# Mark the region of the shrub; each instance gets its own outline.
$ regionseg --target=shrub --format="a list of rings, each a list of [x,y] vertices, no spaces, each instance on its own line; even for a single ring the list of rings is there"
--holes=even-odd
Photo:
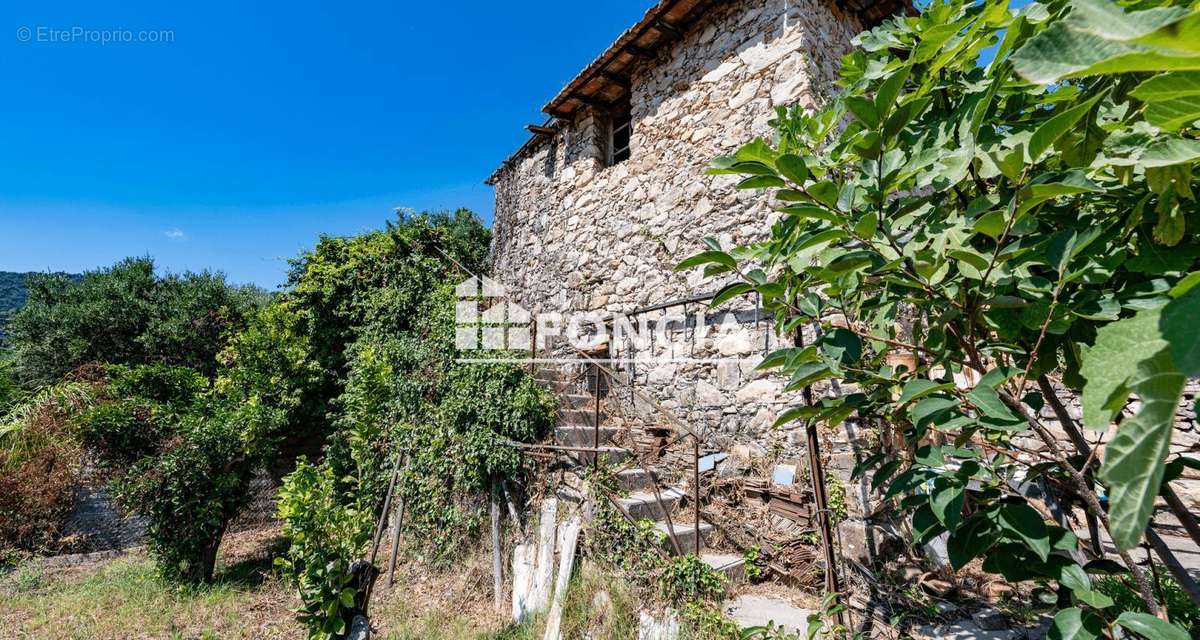
[[[20,416],[0,425],[0,552],[15,550],[40,551],[51,549],[58,541],[63,523],[71,508],[74,486],[78,478],[81,450],[70,434],[67,410],[72,399],[79,400],[87,396],[70,385],[40,393],[33,401],[9,413]]]
[[[140,398],[163,404],[176,409],[184,409],[208,389],[208,380],[201,374],[193,369],[163,365],[124,366],[119,365],[112,365],[105,368],[109,386],[108,390],[110,396],[116,398]]]
[[[24,393],[13,376],[11,359],[2,351],[0,351],[0,416],[5,415],[9,409],[23,399]]]
[[[373,521],[371,509],[360,501],[345,505],[336,489],[333,473],[327,465],[313,465],[302,459],[293,473],[288,476],[278,495],[278,516],[285,522],[283,532],[290,542],[286,555],[276,560],[288,579],[297,586],[301,603],[299,619],[309,630],[309,638],[327,639],[346,630],[345,612],[353,608],[356,591],[351,586],[350,566],[370,540]]]
[[[60,274],[33,274],[28,279],[28,302],[9,319],[7,338],[15,351],[17,376],[28,386],[51,384],[82,365],[96,362],[116,364],[167,364],[189,367],[210,376],[216,374],[216,355],[224,346],[227,338],[244,326],[248,312],[259,302],[260,294],[252,289],[229,286],[222,275],[205,272],[156,277],[152,259],[131,257],[105,269],[87,273],[79,280]]]
[[[116,495],[123,508],[143,516],[147,522],[147,545],[165,578],[192,583],[211,582],[218,547],[227,524],[248,499],[247,490],[252,470],[242,445],[240,423],[226,415],[205,416],[193,414],[186,417],[176,436],[161,455],[144,459],[114,484]]]
[[[692,554],[675,558],[668,562],[658,580],[661,595],[665,601],[675,606],[698,600],[713,601],[719,600],[724,594],[727,582],[725,576],[704,562],[700,556]]]
[[[125,469],[143,458],[156,452],[166,435],[170,433],[170,428],[153,419],[153,408],[149,403],[132,399],[123,399],[100,405],[87,412],[79,420],[82,443],[98,453],[102,464],[113,469]]]
[[[681,625],[680,636],[683,640],[741,640],[740,631],[738,625],[721,611],[720,607],[713,602],[702,600],[693,600],[683,605],[679,615]]]
[[[1200,373],[1192,319],[1200,312],[1200,251],[1193,172],[1200,160],[1196,109],[1176,110],[1175,98],[1191,80],[1171,62],[1194,53],[1197,6],[1175,1],[1053,0],[1012,10],[1005,0],[934,0],[918,15],[893,17],[858,38],[840,67],[839,92],[823,109],[779,108],[771,140],[757,139],[711,164],[710,175],[737,176],[728,185],[755,191],[778,212],[744,247],[724,247],[714,238],[677,268],[701,267],[724,285],[713,304],[754,293],[786,335],[821,327],[806,345],[777,350],[762,363],[790,379],[789,392],[834,379],[856,391],[787,411],[783,420],[835,426],[854,416],[895,431],[857,467],[910,524],[915,547],[946,533],[949,562],[956,570],[979,558],[982,570],[1015,582],[1058,583],[1062,606],[1050,633],[1065,635],[1115,625],[1139,634],[1149,624],[1163,637],[1179,629],[1118,609],[1094,591],[1088,573],[1064,554],[1080,547],[1073,532],[1043,518],[1007,481],[1026,474],[1065,478],[1092,518],[1103,524],[1151,610],[1157,608],[1145,574],[1128,552],[1140,544],[1168,470],[1189,463],[1171,454],[1176,413],[1187,379]],[[1108,429],[1119,423],[1100,458],[1090,458],[1080,428]],[[1034,465],[1007,445],[1022,438],[1037,440],[1049,457]],[[1083,420],[1072,419],[1065,408],[1078,399]],[[1056,427],[1042,417],[1045,406],[1064,422]],[[1104,487],[1102,505],[1088,474]],[[894,354],[911,363],[897,368]]]

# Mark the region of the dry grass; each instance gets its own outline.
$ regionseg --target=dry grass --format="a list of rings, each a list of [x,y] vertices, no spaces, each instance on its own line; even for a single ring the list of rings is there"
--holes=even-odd
[[[269,640],[305,638],[304,629],[294,621],[295,594],[277,577],[270,561],[279,550],[278,529],[263,529],[230,534],[221,548],[216,583],[198,588],[179,587],[158,579],[152,561],[142,553],[65,568],[50,568],[44,561],[32,560],[0,578],[0,638],[95,640],[187,639],[192,640],[241,639]],[[511,599],[505,592],[501,612],[493,607],[490,548],[480,543],[448,569],[433,568],[414,557],[400,561],[395,586],[389,589],[381,577],[372,602],[373,637],[395,640],[534,640],[542,636],[545,622],[540,618],[522,626],[509,624]],[[626,584],[585,562],[578,570],[564,603],[563,637],[617,640],[636,636],[638,600]]]
[[[47,569],[34,559],[0,580],[0,638],[47,638],[88,640],[202,638],[260,639],[264,640],[304,638],[303,630],[292,620],[293,599],[269,568],[274,542],[274,531],[253,531],[231,536],[222,552],[217,579],[214,585],[195,588],[178,587],[160,580],[150,559],[139,551],[118,559],[61,569]]]

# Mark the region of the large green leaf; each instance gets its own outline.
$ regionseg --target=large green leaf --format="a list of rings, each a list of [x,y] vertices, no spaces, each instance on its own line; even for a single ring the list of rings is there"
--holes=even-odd
[[[1090,640],[1100,637],[1104,630],[1104,621],[1096,615],[1076,607],[1060,610],[1055,616],[1047,637],[1052,640]]]
[[[1160,167],[1196,161],[1200,158],[1200,141],[1177,137],[1170,137],[1157,140],[1146,148],[1138,162],[1145,167]]]
[[[1188,9],[1181,7],[1159,7],[1141,11],[1127,12],[1118,4],[1109,0],[1072,0],[1070,4],[1071,12],[1065,22],[1073,28],[1109,39],[1120,41],[1132,41],[1153,33],[1162,28],[1175,23],[1189,14]]]
[[[1191,15],[1179,21],[1161,28],[1152,33],[1137,38],[1136,42],[1179,52],[1200,53],[1200,13],[1192,13]]]
[[[1015,68],[1026,80],[1041,84],[1047,84],[1064,79],[1097,75],[1145,71],[1188,70],[1200,70],[1200,55],[1171,55],[1147,46],[1124,43],[1074,29],[1063,23],[1056,23],[1033,37],[1012,56]]]
[[[1163,338],[1167,341],[1173,362],[1184,375],[1191,376],[1200,375],[1200,331],[1197,326],[1197,322],[1200,318],[1200,287],[1193,287],[1180,297],[1172,301],[1162,310],[1159,328]]]
[[[1105,94],[1099,93],[1088,100],[1070,108],[1054,116],[1038,127],[1030,138],[1027,148],[1029,160],[1035,162],[1061,137],[1081,120]]]
[[[960,519],[965,497],[965,493],[963,485],[946,476],[942,475],[935,479],[930,497],[930,507],[937,518],[947,529],[954,530]]]
[[[1134,373],[1133,365],[1149,358],[1167,347],[1167,342],[1160,337],[1159,326],[1160,311],[1156,310],[1146,310],[1134,317],[1109,324],[1099,330],[1093,347],[1086,352],[1080,372],[1087,381],[1082,394],[1083,422],[1088,428],[1107,429],[1116,413],[1128,398],[1128,382]]]
[[[958,527],[952,530],[947,543],[948,556],[952,566],[957,570],[967,565],[970,561],[986,552],[998,539],[998,533],[993,527],[990,519],[983,513],[977,513],[971,516]]]
[[[1152,124],[1167,131],[1176,131],[1200,119],[1200,96],[1186,96],[1150,103],[1147,107],[1145,114],[1146,120]]]
[[[955,388],[954,383],[940,383],[926,379],[914,379],[905,384],[900,397],[897,401],[900,405],[938,392]]]
[[[1144,81],[1131,91],[1130,95],[1145,102],[1154,102],[1195,95],[1200,95],[1200,72],[1172,72],[1157,75]]]
[[[1175,131],[1183,126],[1200,119],[1200,72],[1171,72],[1157,75],[1143,82],[1134,89],[1130,95],[1147,103],[1145,115],[1148,122],[1167,131]]]
[[[713,263],[732,268],[736,267],[736,261],[725,252],[717,251],[705,251],[684,260],[675,266],[674,270],[677,271],[685,270],[696,266]]]
[[[1099,477],[1108,487],[1110,510],[1109,516],[1112,539],[1119,549],[1130,549],[1139,543],[1152,513],[1154,500],[1159,490],[1173,430],[1175,413],[1186,378],[1175,368],[1167,350],[1139,363],[1130,385],[1143,404],[1137,415],[1125,421],[1105,449],[1105,458]]]
[[[998,522],[1006,532],[1022,541],[1044,562],[1049,556],[1051,545],[1049,531],[1041,515],[1029,505],[1022,503],[1003,504],[998,513]]]
[[[1190,26],[1189,11],[1181,7],[1156,8],[1143,11],[1126,12],[1117,4],[1108,0],[1072,0],[1070,14],[1066,20],[1052,24],[1032,38],[1011,57],[1018,73],[1029,81],[1044,84],[1072,77],[1139,71],[1200,70],[1200,59],[1184,39],[1172,37],[1172,27],[1178,23]]]
[[[1156,617],[1149,614],[1126,611],[1121,614],[1115,623],[1124,629],[1138,634],[1150,640],[1189,640],[1188,632],[1180,627],[1163,621]]]

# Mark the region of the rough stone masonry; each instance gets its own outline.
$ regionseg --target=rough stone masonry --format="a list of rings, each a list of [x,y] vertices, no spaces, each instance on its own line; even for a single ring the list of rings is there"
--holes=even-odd
[[[734,177],[703,175],[710,160],[758,137],[768,136],[776,108],[798,104],[810,108],[831,92],[840,57],[851,48],[851,38],[864,29],[864,18],[836,4],[819,0],[744,0],[711,3],[682,33],[628,72],[628,107],[632,122],[629,159],[614,164],[610,159],[612,109],[593,104],[577,110],[550,135],[537,135],[490,178],[496,193],[492,273],[516,303],[533,312],[631,313],[640,308],[717,289],[720,283],[705,282],[698,272],[676,273],[672,269],[681,260],[701,250],[704,237],[717,237],[724,246],[747,242],[768,230],[775,214],[762,194],[736,190]],[[614,355],[636,356],[639,362],[622,370],[676,416],[706,433],[706,448],[745,451],[799,460],[803,454],[803,433],[795,428],[773,429],[776,416],[797,399],[781,393],[783,381],[754,371],[765,353],[778,347],[767,320],[758,318],[752,300],[738,300],[710,313],[705,337],[688,340],[683,323],[676,320],[672,346],[656,344],[631,354],[631,345],[613,345]],[[847,472],[853,465],[851,438],[841,432],[834,434],[834,464]],[[697,312],[701,302],[644,314],[650,323],[671,322],[671,314]],[[686,344],[687,357],[659,364],[665,349],[681,351]],[[625,416],[652,418],[654,412],[632,406]]]
[[[769,133],[776,108],[797,104],[811,109],[832,91],[840,57],[850,49],[852,36],[902,6],[868,2],[851,9],[845,3],[816,0],[734,0],[711,2],[662,0],[547,108],[556,118],[542,128],[488,180],[496,191],[492,272],[514,302],[533,312],[630,314],[671,328],[671,344],[612,344],[612,356],[639,358],[621,372],[681,419],[706,434],[706,449],[750,451],[783,459],[803,459],[803,433],[796,426],[773,428],[777,415],[799,399],[782,393],[783,381],[754,370],[765,353],[777,347],[769,322],[757,316],[753,299],[740,299],[708,313],[707,330],[700,339],[677,315],[699,311],[702,302],[635,314],[640,309],[718,289],[720,283],[706,282],[697,269],[676,274],[673,267],[702,249],[704,237],[716,237],[725,247],[750,241],[768,230],[776,214],[761,193],[734,190],[735,177],[703,175],[710,160]],[[860,440],[877,436],[850,423],[828,433],[828,452],[834,475],[847,479]],[[1193,405],[1180,409],[1180,442],[1191,451],[1198,449]],[[613,158],[623,112],[630,123],[628,160]],[[867,496],[863,485],[848,495],[851,516],[862,517]],[[568,94],[587,85],[588,74],[619,93]],[[654,415],[629,397],[630,411],[617,412],[633,423]],[[1200,485],[1189,480],[1181,493],[1193,508],[1200,506]],[[637,45],[639,34],[656,32],[663,34],[653,51]],[[848,551],[860,555],[862,535],[848,534]],[[619,75],[603,70],[605,63],[623,67]],[[689,5],[686,21],[668,22],[685,13],[677,5]],[[579,105],[568,113],[556,112],[565,102]]]

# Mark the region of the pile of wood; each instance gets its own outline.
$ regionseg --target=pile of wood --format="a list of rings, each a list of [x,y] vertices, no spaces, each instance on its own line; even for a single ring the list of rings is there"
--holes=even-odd
[[[784,518],[799,526],[807,529],[816,525],[813,516],[813,499],[811,491],[802,491],[791,488],[774,485],[768,478],[746,478],[742,480],[743,493],[747,499],[756,499],[765,503],[770,513]]]
[[[650,459],[659,459],[673,439],[675,434],[671,428],[658,426],[648,426],[634,432],[636,450],[647,453]]]

